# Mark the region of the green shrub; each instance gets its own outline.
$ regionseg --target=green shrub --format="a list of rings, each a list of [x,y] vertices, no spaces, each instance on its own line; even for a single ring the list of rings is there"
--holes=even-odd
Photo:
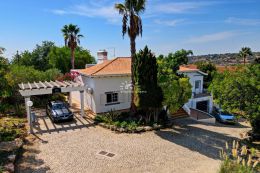
[[[115,123],[114,121],[114,125],[117,127],[120,127],[121,125],[120,121],[116,121]]]
[[[26,134],[26,130],[23,125],[25,121],[24,119],[12,118],[1,118],[0,121],[0,141],[11,141]]]
[[[221,167],[219,173],[256,173],[252,167],[245,165],[244,166],[235,162],[231,161],[233,160],[227,159],[221,164]]]
[[[125,121],[123,121],[120,126],[122,127],[120,128],[125,128],[127,126],[127,122]]]
[[[235,141],[233,141],[233,144],[231,148],[229,146],[227,142],[226,145],[226,149],[224,152],[223,148],[220,153],[220,157],[224,160],[223,161],[221,165],[219,173],[254,173],[258,172],[259,170],[257,172],[258,167],[258,161],[253,159],[253,155],[254,153],[249,150],[245,145],[241,147],[239,143]]]
[[[137,127],[137,123],[135,121],[131,121],[131,122],[127,124],[127,129],[130,130],[135,130]]]

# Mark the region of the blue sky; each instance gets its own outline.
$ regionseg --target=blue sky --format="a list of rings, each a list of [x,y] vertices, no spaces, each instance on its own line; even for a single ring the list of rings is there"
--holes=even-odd
[[[147,0],[147,11],[142,15],[143,21],[143,37],[137,39],[137,51],[147,45],[157,54],[167,54],[182,48],[193,50],[195,55],[214,53],[237,52],[243,46],[247,46],[251,47],[253,51],[260,51],[260,0],[206,0],[202,1],[196,0]],[[71,23],[76,24],[81,28],[81,33],[86,37],[82,39],[81,45],[85,48],[89,49],[94,57],[99,49],[108,49],[110,59],[113,55],[113,48],[115,48],[116,56],[130,56],[129,40],[128,37],[122,38],[121,31],[121,16],[113,9],[115,2],[123,2],[123,0],[23,0],[9,0],[1,2],[0,7],[1,22],[0,33],[0,46],[7,49],[5,55],[10,58],[14,55],[16,51],[32,50],[36,44],[46,40],[54,41],[59,46],[63,45],[63,39],[60,31],[63,25]]]

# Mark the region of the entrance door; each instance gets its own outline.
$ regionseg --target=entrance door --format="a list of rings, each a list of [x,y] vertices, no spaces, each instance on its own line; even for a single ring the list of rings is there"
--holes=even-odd
[[[196,105],[196,109],[206,112],[208,112],[208,101],[199,101],[201,102],[197,102]]]

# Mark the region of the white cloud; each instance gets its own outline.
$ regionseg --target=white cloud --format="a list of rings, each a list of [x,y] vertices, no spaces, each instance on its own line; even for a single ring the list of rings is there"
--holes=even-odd
[[[214,1],[209,2],[205,1],[201,1],[197,2],[176,2],[164,3],[157,5],[154,6],[155,11],[162,13],[184,13],[191,12],[193,10],[198,9],[205,6],[208,6],[216,4],[216,2]]]
[[[71,15],[69,14],[75,15],[84,16],[92,18],[96,17],[101,18],[103,18],[112,23],[118,22],[121,17],[115,9],[114,6],[114,4],[108,4],[104,5],[103,3],[107,2],[102,0],[99,2],[90,1],[89,4],[75,5],[65,9],[59,9],[51,10],[51,12],[57,15]]]
[[[231,17],[225,20],[226,23],[241,25],[245,25],[247,26],[249,25],[251,26],[260,25],[260,19],[253,19],[237,18]]]
[[[197,37],[190,38],[190,39],[185,42],[187,43],[206,43],[215,41],[219,41],[234,37],[235,36],[239,34],[236,32],[227,31],[225,32],[221,32],[210,34],[204,35]]]
[[[157,19],[153,21],[155,22],[155,23],[160,25],[171,26],[173,27],[185,21],[184,19],[180,19],[170,20],[161,20]]]
[[[59,9],[55,10],[51,10],[52,13],[59,15],[63,15],[67,13],[67,12],[63,10],[57,10]]]

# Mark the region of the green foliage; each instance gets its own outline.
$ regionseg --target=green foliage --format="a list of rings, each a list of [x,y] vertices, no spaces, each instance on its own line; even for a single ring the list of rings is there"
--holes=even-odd
[[[70,71],[71,67],[70,54],[70,49],[67,47],[53,47],[50,52],[48,56],[50,65],[53,67],[55,67],[58,69],[63,73],[71,72]],[[95,58],[90,55],[89,51],[80,47],[78,47],[75,52],[75,67],[76,69],[80,69],[85,68],[85,65],[95,63]]]
[[[255,64],[243,67],[239,70],[234,72],[230,72],[226,71],[226,72],[222,74],[218,73],[214,78],[211,85],[210,84],[210,89],[213,93],[216,104],[217,102],[224,109],[232,113],[243,116],[248,119],[253,127],[254,132],[260,133],[259,125],[260,121],[260,94],[259,96],[260,90],[260,64]]]
[[[180,65],[187,64],[188,62],[188,57],[189,55],[193,55],[193,52],[190,50],[186,50],[182,49],[180,50],[179,50],[174,53],[169,53],[168,56],[165,57],[161,55],[159,56],[158,60],[162,60],[166,61],[165,63],[166,67],[165,68],[171,69],[175,74],[179,68]]]
[[[10,94],[8,88],[8,84],[6,78],[4,77],[5,75],[9,70],[9,64],[8,59],[5,58],[0,56],[0,104],[2,99],[7,97]],[[3,106],[1,105],[0,105],[1,108]]]
[[[143,49],[145,50],[140,50],[138,54],[136,54],[135,58],[134,69],[135,89],[134,94],[135,92],[134,100],[138,110],[144,111],[145,115],[148,120],[149,121],[151,114],[156,114],[154,115],[158,116],[158,109],[159,111],[162,106],[162,102],[163,98],[162,90],[158,84],[157,81],[157,66],[156,57],[151,53],[151,49],[150,51],[147,46]],[[154,120],[157,121],[157,119],[155,116]]]
[[[213,63],[209,62],[201,61],[203,62],[197,62],[196,64],[198,68],[199,69],[203,72],[209,74],[206,76],[204,76],[204,84],[203,82],[204,86],[202,87],[207,88],[208,88],[213,79],[214,75],[215,74],[217,70],[215,65]]]
[[[5,92],[9,94],[3,99],[1,104],[5,105],[7,104],[11,104],[13,108],[15,113],[18,115],[22,115],[24,114],[24,110],[22,106],[24,102],[24,100],[18,91],[19,89],[18,84],[37,81],[54,80],[62,74],[56,69],[50,69],[44,72],[36,70],[32,67],[23,66],[15,65],[11,65],[9,70],[8,73],[6,73],[4,77],[7,80]]]
[[[158,75],[159,83],[163,91],[164,99],[163,103],[172,113],[175,112],[183,106],[188,100],[191,96],[192,92],[191,90],[191,86],[188,78],[178,75],[176,69],[178,69],[180,65],[185,64],[187,61],[187,56],[190,51],[181,50],[176,52],[178,53],[170,54],[166,57],[160,56],[157,58],[158,68]],[[181,57],[175,59],[176,55],[180,56]]]
[[[244,66],[246,62],[246,58],[249,56],[252,56],[253,54],[251,50],[251,48],[247,47],[242,47],[239,53],[239,57],[243,59],[244,63]]]
[[[220,168],[219,173],[255,173],[259,171],[258,168],[258,164],[257,157],[255,158],[253,158],[253,156],[249,149],[247,149],[247,146],[243,145],[244,146],[240,147],[240,143],[234,140],[232,146],[229,146],[227,142],[225,150],[223,148],[220,152],[220,156],[223,161]]]
[[[127,124],[127,129],[130,130],[135,130],[136,129],[138,125],[135,121],[132,121]]]
[[[118,113],[111,110],[110,112],[104,114],[98,115],[95,117],[95,121],[99,122],[103,122],[103,123],[111,125],[115,125],[117,127],[128,128],[128,130],[135,130],[139,124],[139,123],[134,120],[133,118],[129,117],[129,115],[123,112],[122,113]]]
[[[10,141],[14,140],[14,139],[25,135],[26,134],[26,130],[24,124],[26,121],[25,119],[15,118],[0,118],[0,142],[3,141]]]
[[[84,37],[81,33],[80,35],[80,28],[76,25],[70,24],[68,25],[64,25],[64,26],[61,31],[62,31],[65,43],[65,47],[66,46],[70,48],[71,56],[71,61],[72,69],[75,69],[75,50],[78,46],[80,44],[80,40],[83,36]]]
[[[244,166],[240,164],[235,163],[237,162],[233,162],[229,159],[225,159],[221,165],[219,172],[220,173],[256,173],[256,171],[252,170],[254,169],[245,165],[246,166]]]
[[[54,42],[47,41],[43,41],[41,45],[38,45],[37,43],[36,47],[32,52],[26,51],[22,53],[20,54],[22,55],[16,54],[13,58],[12,63],[14,64],[27,66],[31,66],[38,70],[43,71],[44,71],[50,68],[49,62],[48,55],[50,51],[54,46]]]

